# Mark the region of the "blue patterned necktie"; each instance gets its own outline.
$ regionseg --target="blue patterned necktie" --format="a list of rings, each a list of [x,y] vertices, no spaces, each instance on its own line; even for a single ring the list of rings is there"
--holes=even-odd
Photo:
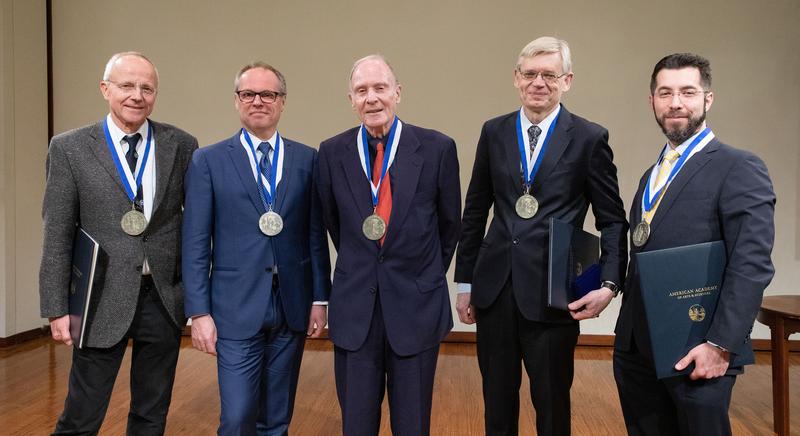
[[[260,171],[266,180],[268,184],[270,179],[271,175],[272,168],[269,156],[269,152],[273,146],[268,142],[261,142],[258,147],[259,150],[262,154],[259,164]]]

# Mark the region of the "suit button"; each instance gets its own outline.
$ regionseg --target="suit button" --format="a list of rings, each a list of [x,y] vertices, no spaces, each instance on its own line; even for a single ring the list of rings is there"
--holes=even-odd
[[[379,263],[383,263],[384,261],[384,256],[380,255],[382,256],[379,256],[378,261]]]
[[[519,244],[519,240],[518,238],[514,238],[512,241],[512,242],[514,245],[518,245]]]
[[[143,236],[142,240],[144,241],[142,242],[146,242],[148,241],[148,237],[147,236]]]
[[[370,291],[371,294],[375,294],[376,293],[376,289],[375,287],[371,287],[369,291]]]

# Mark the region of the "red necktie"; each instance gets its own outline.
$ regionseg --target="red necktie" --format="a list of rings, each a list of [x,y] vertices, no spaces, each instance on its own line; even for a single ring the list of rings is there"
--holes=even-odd
[[[379,188],[378,201],[376,212],[384,221],[388,229],[389,222],[392,206],[392,201],[390,177],[389,178],[388,170]],[[384,144],[380,141],[376,147],[377,151],[374,162],[372,174],[373,184],[377,184],[380,178],[384,157]],[[379,245],[383,245],[385,238],[385,234],[379,241]]]

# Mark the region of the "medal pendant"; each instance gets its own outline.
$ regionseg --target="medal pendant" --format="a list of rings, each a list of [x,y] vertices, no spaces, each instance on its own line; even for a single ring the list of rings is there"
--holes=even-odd
[[[384,235],[386,231],[386,225],[384,221],[380,216],[376,214],[372,214],[364,220],[362,227],[362,231],[366,237],[370,240],[376,241],[381,239]]]
[[[283,227],[283,221],[280,215],[271,210],[260,216],[259,221],[259,227],[262,233],[268,236],[274,236],[278,234],[282,231]]]
[[[632,237],[633,244],[637,247],[643,246],[647,241],[649,237],[650,233],[650,225],[646,221],[642,221],[638,223],[634,229]]]
[[[521,196],[516,202],[515,207],[516,212],[521,218],[525,219],[529,219],[535,216],[538,211],[539,204],[535,197],[531,195],[526,193]]]
[[[147,220],[145,216],[142,212],[136,210],[132,210],[125,213],[122,218],[120,223],[123,231],[130,236],[137,236],[143,233],[147,226]]]

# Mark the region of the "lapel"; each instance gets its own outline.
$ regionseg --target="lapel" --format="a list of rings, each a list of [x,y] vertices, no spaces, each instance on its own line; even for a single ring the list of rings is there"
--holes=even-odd
[[[282,137],[281,136],[282,148],[281,153],[284,153],[283,161],[282,176],[281,181],[276,188],[276,195],[274,207],[276,212],[280,214],[283,210],[284,201],[289,187],[289,182],[293,179],[291,176],[291,172],[294,168],[293,160],[295,155],[294,151],[295,149],[294,144]]]
[[[561,157],[565,151],[572,138],[571,130],[573,123],[571,114],[562,104],[551,138],[547,139],[548,142],[542,162],[533,182],[531,189],[532,194],[536,193],[556,166]]]
[[[155,144],[156,172],[156,188],[153,206],[151,215],[155,215],[159,207],[165,196],[175,161],[175,156],[177,152],[177,144],[172,140],[173,132],[156,123],[150,121],[150,125],[152,126]]]
[[[396,157],[390,169],[394,176],[392,180],[392,207],[386,237],[380,251],[384,251],[396,239],[410,208],[417,186],[423,163],[423,158],[418,151],[421,144],[413,131],[413,127],[408,124],[404,124],[398,146]]]
[[[89,132],[91,139],[89,147],[100,165],[108,174],[122,193],[126,200],[128,199],[126,191],[110,152],[105,135],[102,121],[92,126]]]
[[[522,195],[523,190],[521,165],[517,134],[517,118],[518,110],[508,115],[501,125],[499,132],[505,153],[505,158],[508,172],[510,176],[513,190],[517,197]]]
[[[351,130],[352,134],[345,147],[345,151],[341,157],[342,168],[355,204],[359,217],[363,220],[373,213],[371,205],[371,193],[370,184],[361,165],[360,158],[358,153],[356,136],[359,131],[357,127],[355,130]]]
[[[241,129],[233,137],[228,140],[228,154],[238,175],[243,188],[247,193],[256,211],[259,216],[267,212],[262,202],[261,195],[258,190],[260,188],[254,178],[248,155],[240,141]]]
[[[707,164],[713,157],[713,153],[719,148],[719,143],[715,138],[699,152],[689,158],[676,176],[669,185],[653,217],[651,224],[651,232],[655,231],[664,219],[664,217],[679,197],[680,193],[687,184],[701,168]]]

